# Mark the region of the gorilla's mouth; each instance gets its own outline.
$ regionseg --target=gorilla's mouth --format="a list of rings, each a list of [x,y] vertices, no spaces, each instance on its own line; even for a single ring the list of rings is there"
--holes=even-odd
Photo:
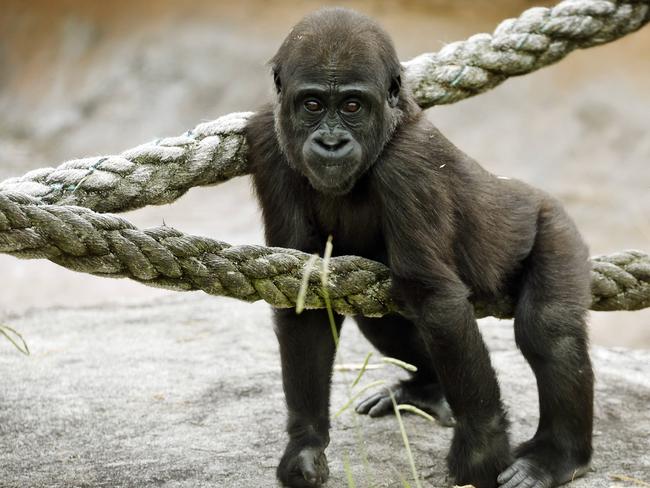
[[[347,160],[343,160],[339,158],[333,159],[335,158],[330,158],[332,159],[323,159],[320,165],[327,169],[331,169],[329,168],[335,169],[350,165],[350,162]]]
[[[355,150],[354,145],[347,142],[342,142],[337,145],[327,149],[317,146],[312,146],[311,150],[315,157],[320,160],[326,165],[337,165],[339,166],[345,164]]]
[[[349,192],[352,188],[363,168],[363,154],[359,145],[347,139],[339,146],[331,143],[329,151],[321,145],[308,142],[302,146],[302,171],[309,181],[312,187],[324,194],[339,195]]]
[[[334,195],[339,195],[347,193],[353,188],[358,176],[360,166],[358,162],[354,161],[338,159],[321,160],[314,164],[307,164],[305,175],[315,189],[322,193]]]

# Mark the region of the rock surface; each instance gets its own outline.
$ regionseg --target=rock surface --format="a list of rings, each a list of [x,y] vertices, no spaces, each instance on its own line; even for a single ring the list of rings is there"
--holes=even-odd
[[[24,335],[33,353],[29,358],[18,354],[5,340],[0,341],[0,468],[0,488],[80,487],[275,487],[274,469],[283,444],[284,407],[277,350],[267,306],[190,294],[129,306],[108,304],[91,308],[34,310],[5,320]],[[597,377],[596,397],[595,454],[592,472],[571,487],[636,486],[616,476],[650,482],[650,351],[594,348],[593,355]],[[349,411],[333,421],[332,440],[328,453],[332,473],[329,487],[346,487],[343,461],[348,456],[358,486],[400,487],[399,474],[411,478],[395,417],[370,419]],[[486,320],[481,323],[510,410],[513,442],[523,441],[534,432],[537,419],[537,399],[533,375],[514,346],[511,323]],[[452,431],[410,415],[404,420],[423,486],[445,487],[445,456]],[[350,321],[344,328],[338,364],[360,363],[371,348]],[[333,412],[345,404],[356,371],[337,371],[334,376]],[[361,384],[403,374],[389,366],[367,372]],[[362,460],[364,450],[368,457],[367,469]]]

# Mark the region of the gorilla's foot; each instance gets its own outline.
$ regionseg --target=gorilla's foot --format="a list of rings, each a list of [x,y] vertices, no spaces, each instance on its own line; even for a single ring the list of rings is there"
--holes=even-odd
[[[545,467],[537,460],[524,457],[518,459],[498,477],[499,488],[550,488],[558,486],[571,481],[582,476],[588,471],[589,465],[576,466],[572,468],[566,469],[558,473],[552,473],[555,471]]]
[[[319,487],[327,481],[329,474],[328,462],[323,448],[315,447],[306,447],[299,449],[288,446],[283,456],[277,469],[277,476],[284,486],[290,488],[315,488]]]
[[[442,426],[452,427],[455,423],[451,409],[446,400],[439,384],[423,384],[410,380],[400,382],[390,388],[394,395],[397,403],[411,404],[435,417]],[[386,389],[382,390],[362,400],[356,407],[356,412],[360,414],[366,414],[372,417],[380,417],[394,412],[390,396]]]
[[[492,417],[483,417],[479,414],[473,413],[458,420],[447,459],[449,472],[456,485],[464,486],[469,485],[479,488],[498,488],[497,476],[514,462],[511,450],[507,430],[508,422],[504,412],[499,408]]]
[[[498,476],[499,488],[550,488],[554,486],[553,481],[553,476],[547,470],[540,466],[534,461],[524,458],[519,458],[508,468]]]
[[[542,443],[537,443],[534,439],[519,446],[516,451],[517,458],[513,464],[498,476],[499,488],[552,488],[571,481],[584,475],[589,470],[589,462],[577,462],[572,456],[557,449],[550,448]],[[588,459],[589,455],[581,457]]]

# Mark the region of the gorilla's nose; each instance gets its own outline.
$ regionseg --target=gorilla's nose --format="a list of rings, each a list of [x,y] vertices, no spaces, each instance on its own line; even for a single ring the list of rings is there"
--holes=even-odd
[[[330,158],[335,158],[343,156],[349,151],[351,139],[347,134],[341,134],[326,132],[318,134],[313,139],[315,151],[323,156]]]

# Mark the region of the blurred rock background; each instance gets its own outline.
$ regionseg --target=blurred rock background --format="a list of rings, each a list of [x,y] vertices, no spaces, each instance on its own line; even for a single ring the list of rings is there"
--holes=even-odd
[[[156,137],[180,134],[198,123],[232,111],[253,110],[271,96],[271,84],[266,62],[298,18],[326,3],[310,0],[297,2],[252,0],[226,1],[117,0],[106,2],[86,0],[33,1],[3,0],[0,15],[0,180],[81,156],[116,153]],[[556,66],[508,82],[487,94],[453,105],[429,109],[428,116],[451,140],[494,173],[523,179],[560,197],[577,222],[594,255],[632,248],[650,250],[650,27],[618,42],[574,54]],[[358,1],[327,3],[348,6],[378,18],[393,37],[403,60],[479,32],[491,31],[504,18],[517,15],[525,8],[551,2],[514,0],[408,0]],[[31,308],[125,303],[172,294],[129,282],[76,274],[44,261],[22,261],[0,254],[0,320],[7,321]],[[196,189],[174,205],[143,209],[126,215],[140,227],[166,224],[191,233],[206,235],[233,243],[262,243],[260,217],[246,178],[238,178],[219,187]],[[592,340],[597,344],[642,347],[650,346],[650,311],[592,314]]]

